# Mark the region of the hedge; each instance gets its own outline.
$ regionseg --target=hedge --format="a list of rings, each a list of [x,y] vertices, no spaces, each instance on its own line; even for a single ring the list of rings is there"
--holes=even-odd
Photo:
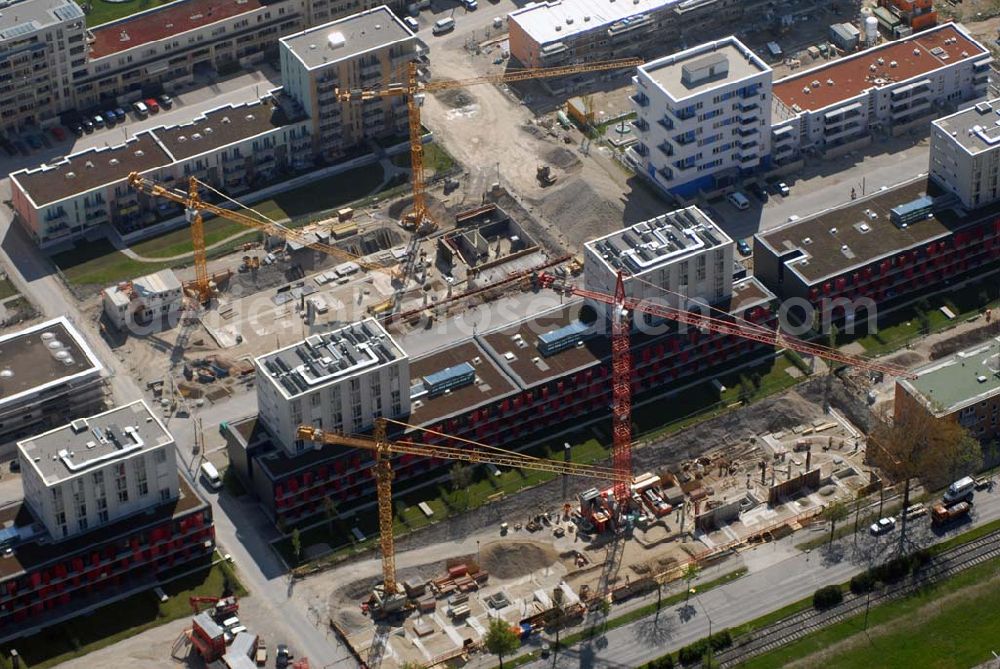
[[[816,590],[813,597],[813,606],[817,609],[821,610],[831,608],[840,604],[843,600],[843,594],[839,586],[831,585]]]

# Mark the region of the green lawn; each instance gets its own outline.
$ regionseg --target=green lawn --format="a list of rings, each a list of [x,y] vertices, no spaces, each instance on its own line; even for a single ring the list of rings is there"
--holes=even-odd
[[[5,299],[18,294],[18,291],[9,278],[0,279],[0,299]]]
[[[1000,636],[1000,617],[993,615],[971,615],[970,612],[991,612],[1000,607],[1000,589],[995,581],[985,586],[983,582],[1000,574],[1000,560],[994,559],[964,571],[945,581],[922,590],[904,599],[873,607],[870,612],[868,630],[872,634],[869,641],[865,636],[863,613],[807,636],[793,643],[747,661],[741,666],[757,669],[781,667],[794,660],[805,657],[848,638],[866,639],[855,647],[825,659],[823,666],[865,669],[876,665],[881,668],[936,667],[969,667],[989,660]],[[886,623],[892,623],[892,631],[882,635],[873,628]],[[944,596],[961,591],[961,595],[943,602],[937,601]]]
[[[434,174],[445,172],[453,168],[456,164],[454,159],[445,149],[435,142],[423,144],[424,164],[425,170]],[[398,167],[410,167],[410,153],[408,151],[392,156],[391,162]]]
[[[296,220],[342,207],[368,195],[381,184],[384,174],[382,167],[376,164],[356,168],[339,174],[315,181],[304,186],[281,193],[273,198],[253,205],[254,209],[277,221],[286,218],[292,219],[295,225],[305,225],[309,220]]]
[[[170,263],[145,263],[133,260],[115,250],[108,241],[102,239],[92,242],[83,243],[70,250],[52,256],[52,260],[62,272],[68,283],[80,286],[92,286],[102,288],[118,282],[160,270],[170,266]]]
[[[102,0],[92,0],[90,4],[90,11],[86,11],[87,3],[76,0],[84,8],[86,15],[86,24],[90,28],[128,16],[132,14],[165,4],[171,0],[129,0],[113,3]]]
[[[0,662],[5,669],[10,668],[9,651],[15,647],[22,658],[21,668],[39,669],[50,667],[94,651],[168,622],[191,615],[188,598],[195,595],[218,596],[222,594],[224,580],[227,575],[235,593],[240,596],[247,594],[227,564],[219,564],[173,581],[162,588],[171,599],[161,604],[153,592],[149,591],[135,595],[70,621],[0,646]]]

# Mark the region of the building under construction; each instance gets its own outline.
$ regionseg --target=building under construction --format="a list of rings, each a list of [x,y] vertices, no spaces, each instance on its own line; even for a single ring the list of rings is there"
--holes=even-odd
[[[399,419],[437,432],[494,444],[529,443],[534,435],[607,413],[611,394],[611,344],[606,320],[584,301],[575,298],[558,307],[465,338],[419,356],[394,359],[389,367],[403,366],[396,379],[408,379],[406,401],[375,403],[373,393],[387,396],[392,379],[357,378],[357,374],[342,374],[339,383],[325,383],[324,392],[346,398],[341,423],[355,432],[367,430],[376,415]],[[270,417],[284,413],[263,405],[258,415],[224,425],[231,464],[275,520],[291,524],[323,511],[323,499],[329,497],[340,505],[371,500],[370,457],[353,449],[316,450],[301,444],[283,447],[286,423],[276,423]],[[773,294],[752,278],[733,282],[732,252],[721,247],[727,236],[700,212],[684,210],[636,226],[626,235],[598,240],[602,249],[611,243],[616,254],[628,254],[627,246],[642,247],[644,270],[659,268],[675,287],[685,286],[687,300],[704,299],[726,315],[767,326],[774,324]],[[760,345],[737,337],[659,323],[638,329],[632,338],[632,379],[636,395],[657,396],[685,381],[717,374],[760,353]],[[288,402],[289,426],[297,421],[326,429],[335,429],[336,422],[310,420],[312,401],[300,401],[298,390],[270,394],[266,402]],[[401,483],[441,465],[423,458],[404,455],[393,463],[397,483]],[[290,372],[268,366],[264,355],[257,387],[264,387]],[[338,354],[359,362],[358,344],[334,344]],[[446,443],[447,438],[423,433],[413,439],[427,443]],[[647,229],[663,229],[662,240],[646,241]],[[314,366],[326,356],[305,351]],[[298,353],[287,368],[306,366]],[[309,340],[283,350],[309,349]],[[730,285],[718,291],[716,274]],[[373,321],[353,327],[379,327]],[[680,238],[672,242],[673,223]],[[387,364],[372,362],[373,371]],[[349,422],[362,417],[360,426]]]

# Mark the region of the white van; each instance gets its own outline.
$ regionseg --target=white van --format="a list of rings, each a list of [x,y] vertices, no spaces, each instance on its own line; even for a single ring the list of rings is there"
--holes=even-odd
[[[749,199],[742,193],[738,191],[736,191],[727,195],[727,200],[737,209],[741,211],[748,209],[750,205]]]
[[[442,35],[455,29],[455,20],[451,16],[437,20],[432,29],[432,33],[435,35]]]
[[[200,472],[203,479],[210,489],[215,490],[219,490],[222,486],[222,481],[218,471],[214,465],[209,462],[205,462],[200,467]]]
[[[948,488],[943,497],[944,503],[950,505],[963,501],[967,501],[971,502],[974,494],[975,482],[973,478],[967,476],[952,483]]]

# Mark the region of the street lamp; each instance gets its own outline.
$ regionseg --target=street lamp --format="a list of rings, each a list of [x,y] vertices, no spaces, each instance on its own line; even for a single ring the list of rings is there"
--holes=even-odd
[[[711,652],[712,646],[712,626],[713,624],[707,608],[704,603],[700,601],[700,597],[697,592],[695,588],[690,588],[690,593],[695,595],[696,599],[701,606],[705,614],[709,624],[709,632],[708,637],[709,641],[708,646],[709,651]]]

